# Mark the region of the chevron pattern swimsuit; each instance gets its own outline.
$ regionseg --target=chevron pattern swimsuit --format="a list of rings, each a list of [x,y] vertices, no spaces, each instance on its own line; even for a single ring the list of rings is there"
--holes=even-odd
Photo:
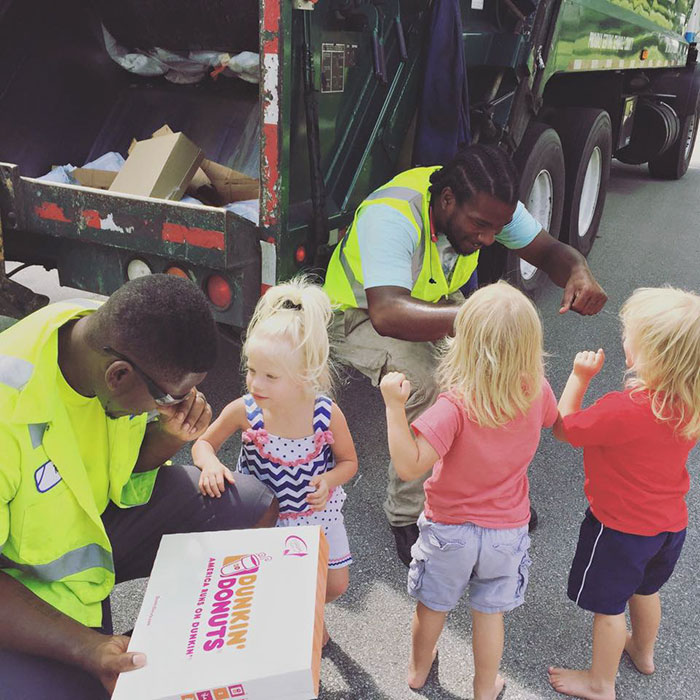
[[[250,429],[243,432],[241,449],[236,469],[242,473],[253,475],[272,489],[278,499],[280,514],[277,523],[277,527],[312,525],[318,525],[322,527],[329,544],[329,568],[341,568],[352,563],[342,510],[346,495],[341,485],[332,489],[324,511],[312,512],[305,498],[314,489],[309,484],[312,477],[329,471],[335,464],[332,450],[333,436],[329,429],[332,401],[327,396],[318,396],[315,400],[312,423],[314,434],[306,437],[291,439],[272,435],[265,430],[263,413],[251,395],[247,394],[243,397]]]

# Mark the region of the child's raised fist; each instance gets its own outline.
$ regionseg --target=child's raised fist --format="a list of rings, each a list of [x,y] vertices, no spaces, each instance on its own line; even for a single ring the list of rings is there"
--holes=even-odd
[[[411,389],[411,384],[404,374],[399,372],[389,372],[382,379],[380,385],[380,389],[386,405],[398,403],[403,406],[408,399]]]
[[[602,348],[597,351],[583,351],[576,354],[573,365],[573,374],[581,379],[590,380],[600,371],[604,363],[605,355]]]

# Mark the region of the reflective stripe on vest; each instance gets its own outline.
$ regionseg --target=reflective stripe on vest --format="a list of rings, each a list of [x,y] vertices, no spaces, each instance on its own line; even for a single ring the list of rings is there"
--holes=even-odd
[[[344,236],[339,245],[339,258],[348,281],[350,283],[357,306],[363,308],[367,308],[367,300],[364,285],[356,278],[351,266],[344,252],[345,247],[349,239],[349,236]]]
[[[47,423],[38,423],[36,424],[29,424],[28,428],[30,435],[31,444],[34,449],[38,448],[42,443],[44,434],[47,428]]]
[[[21,564],[13,561],[5,555],[0,554],[0,568],[11,568],[19,570],[37,579],[48,582],[57,581],[92,568],[102,568],[114,573],[112,554],[96,543],[92,543],[66,553],[57,559],[46,564],[36,565]]]
[[[34,365],[25,359],[4,355],[0,355],[0,383],[15,389],[20,390],[27,384],[34,370]]]

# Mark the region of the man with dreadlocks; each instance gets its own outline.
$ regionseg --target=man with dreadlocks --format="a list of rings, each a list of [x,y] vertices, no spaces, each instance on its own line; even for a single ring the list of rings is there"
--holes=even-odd
[[[339,310],[333,323],[338,359],[368,376],[375,386],[388,371],[402,371],[413,387],[405,409],[411,422],[436,400],[438,391],[433,375],[435,342],[451,334],[458,309],[455,299],[476,270],[480,248],[498,241],[547,274],[564,292],[560,314],[571,309],[583,315],[598,313],[608,299],[579,252],[551,237],[518,200],[518,173],[510,157],[499,147],[477,144],[462,150],[447,166],[415,168],[400,174],[362,202],[348,231],[334,252],[328,268],[325,289]],[[396,540],[398,556],[407,566],[411,559],[410,549],[418,535],[417,520],[424,503],[423,483],[430,473],[418,480],[402,483],[390,463],[387,496],[383,505]]]
[[[119,673],[143,666],[146,660],[137,650],[127,651],[129,637],[112,634],[109,595],[115,583],[149,575],[163,534],[275,525],[278,508],[271,491],[254,477],[241,474],[220,500],[203,497],[198,490],[199,470],[193,466],[160,466],[209,427],[211,409],[197,386],[216,362],[218,332],[206,298],[193,282],[162,274],[139,278],[122,286],[103,304],[84,300],[55,303],[27,316],[0,335],[0,698],[69,700],[106,700],[111,695]]]

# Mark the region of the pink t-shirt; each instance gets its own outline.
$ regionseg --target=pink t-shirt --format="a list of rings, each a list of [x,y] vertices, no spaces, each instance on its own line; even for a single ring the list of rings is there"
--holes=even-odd
[[[434,405],[412,423],[413,430],[423,435],[440,457],[425,485],[425,514],[430,520],[451,524],[470,522],[483,527],[501,529],[519,527],[529,522],[529,487],[527,471],[538,447],[542,427],[552,427],[557,417],[557,403],[550,385],[544,380],[541,394],[531,405],[526,413],[499,428],[482,427],[469,420],[461,402],[447,394],[441,394]]]

